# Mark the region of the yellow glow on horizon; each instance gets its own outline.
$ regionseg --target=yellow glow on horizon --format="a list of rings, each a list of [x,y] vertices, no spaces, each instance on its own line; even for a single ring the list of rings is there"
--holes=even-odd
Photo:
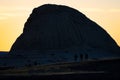
[[[84,14],[89,18],[97,23],[107,31],[113,38],[118,44],[119,46],[120,44],[120,21],[120,4],[120,0],[99,0],[101,1],[95,0],[91,0],[93,1],[87,0],[68,0],[70,1],[64,0],[43,0],[23,0],[20,1],[16,0],[10,0],[12,1],[7,0],[4,0],[0,1],[0,51],[9,51],[12,45],[16,39],[22,32],[24,25],[24,24],[31,13],[33,9],[34,8],[44,4],[52,3],[53,4],[60,4],[69,6],[74,8],[78,10]]]

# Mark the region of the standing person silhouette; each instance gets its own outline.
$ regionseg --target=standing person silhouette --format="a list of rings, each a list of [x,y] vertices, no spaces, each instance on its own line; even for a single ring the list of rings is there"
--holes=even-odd
[[[80,54],[80,61],[83,61],[83,54]]]
[[[74,56],[74,61],[76,62],[78,59],[78,55],[76,53]]]
[[[85,54],[85,59],[88,59],[88,54]]]

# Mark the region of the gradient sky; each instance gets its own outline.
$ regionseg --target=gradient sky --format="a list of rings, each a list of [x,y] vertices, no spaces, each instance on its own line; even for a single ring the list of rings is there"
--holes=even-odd
[[[24,25],[24,24],[31,13],[33,9],[34,8],[44,4],[52,3],[53,4],[60,4],[69,6],[75,8],[86,15],[88,17],[92,20],[99,24],[102,27],[107,31],[118,44],[119,46],[120,44],[120,0],[0,0],[0,51],[9,51],[12,45],[16,39],[22,32]]]

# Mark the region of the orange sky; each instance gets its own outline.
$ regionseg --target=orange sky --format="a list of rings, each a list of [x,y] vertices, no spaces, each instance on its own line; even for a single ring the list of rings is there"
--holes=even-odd
[[[77,9],[81,12],[85,14],[87,16],[92,20],[94,21],[104,28],[113,38],[118,44],[119,46],[120,44],[120,0],[0,0],[0,51],[9,51],[12,45],[16,39],[22,32],[22,30],[24,26],[24,24],[27,19],[29,15],[32,11],[32,9],[41,5],[49,3],[56,4],[60,4],[70,6]]]

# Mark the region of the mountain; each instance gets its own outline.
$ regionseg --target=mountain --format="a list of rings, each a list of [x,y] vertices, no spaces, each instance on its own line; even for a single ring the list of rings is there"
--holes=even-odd
[[[16,51],[29,51],[36,50],[40,51],[59,50],[69,50],[82,49],[90,51],[91,50],[100,50],[112,53],[120,53],[120,49],[116,43],[106,31],[100,26],[99,25],[88,18],[83,14],[77,10],[66,6],[60,5],[56,5],[46,4],[34,9],[24,26],[23,33],[20,35],[12,46],[10,52],[11,53],[16,53]]]

